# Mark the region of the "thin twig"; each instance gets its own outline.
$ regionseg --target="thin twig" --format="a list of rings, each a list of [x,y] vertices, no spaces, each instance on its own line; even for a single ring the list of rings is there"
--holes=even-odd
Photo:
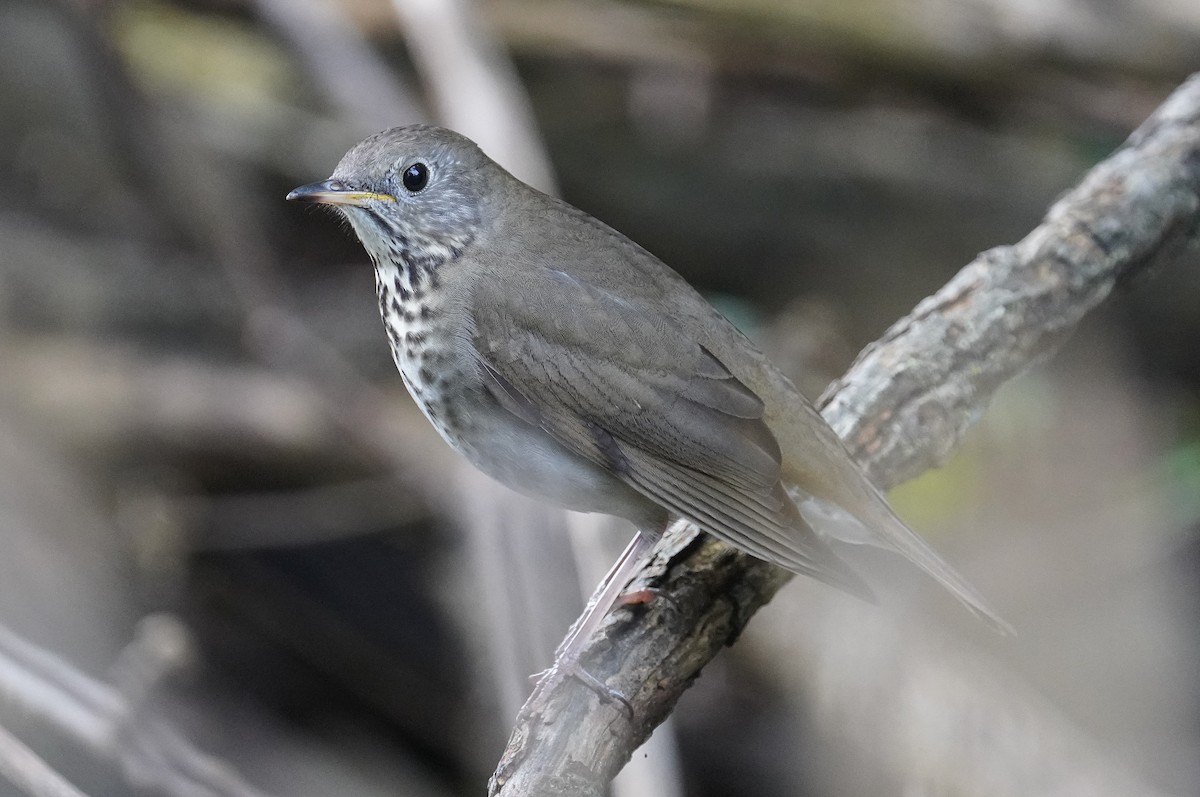
[[[6,729],[0,726],[0,776],[4,777],[30,797],[86,797],[86,795],[63,777],[31,749],[14,736]]]
[[[1086,314],[1101,304],[1118,284],[1145,269],[1163,252],[1193,241],[1200,223],[1200,74],[1185,82],[1124,144],[1051,208],[1042,224],[1018,244],[987,251],[872,345],[827,393],[824,414],[881,486],[890,486],[944,460],[969,422],[982,413],[996,388],[1034,362],[1051,354]],[[630,622],[628,613],[616,613],[586,659],[588,670],[628,699],[632,712],[605,703],[571,678],[542,681],[524,707],[489,788],[492,795],[596,795],[664,718],[707,662],[737,636],[753,614],[791,577],[782,571],[698,537],[691,529],[684,537],[664,539],[664,546],[642,576],[673,599],[653,603]],[[1030,759],[1057,753],[1082,770],[1097,759],[1071,753],[1085,746],[1074,739],[1055,747],[1019,748]],[[1045,715],[1040,705],[1019,706],[1029,717]],[[1014,757],[1008,769],[1017,770],[1030,762]],[[969,684],[972,674],[958,673]]]
[[[37,646],[0,625],[0,694],[24,716],[44,724],[101,759],[116,762],[132,783],[172,797],[192,797],[201,794],[217,797],[267,797],[266,793],[245,782],[230,765],[194,747],[167,722],[135,706],[115,688],[84,673],[52,653]]]

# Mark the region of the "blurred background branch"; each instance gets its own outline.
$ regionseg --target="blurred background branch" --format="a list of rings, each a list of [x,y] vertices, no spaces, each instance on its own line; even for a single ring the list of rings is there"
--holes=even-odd
[[[1060,193],[1121,141],[1200,61],[1200,10],[1192,3],[969,0],[786,3],[358,0],[0,0],[0,454],[0,625],[93,683],[118,693],[146,682],[126,665],[142,618],[169,618],[191,639],[187,665],[152,685],[141,718],[258,790],[291,795],[476,794],[493,768],[519,704],[600,570],[627,534],[578,517],[573,548],[561,514],[527,503],[462,469],[405,396],[389,360],[362,251],[332,219],[282,203],[289,188],[327,176],[348,146],[376,128],[425,120],[459,125],[506,165],[629,234],[705,290],[815,397],[860,349],[980,251],[1025,234]],[[846,607],[817,585],[790,583],[688,691],[621,793],[711,797],[923,793],[986,793],[987,763],[1007,754],[983,738],[967,767],[904,744],[918,735],[1020,726],[1022,706],[1084,744],[1038,750],[1047,770],[1124,773],[1140,792],[1196,793],[1196,532],[1200,492],[1200,270],[1191,251],[1130,287],[1084,325],[1059,359],[1007,385],[946,467],[894,493],[902,512],[1003,607],[1022,634],[1003,649],[977,636],[935,593],[878,562],[890,598],[881,614]],[[0,720],[27,775],[43,768],[90,795],[170,793],[69,731],[22,712],[26,691],[2,692]],[[1009,711],[980,712],[969,729],[915,696],[924,681],[981,701],[1015,694]],[[909,630],[896,660],[857,636],[903,621]],[[998,659],[1006,674],[997,693],[955,674],[993,671]],[[879,719],[890,698],[898,724]],[[1093,754],[1112,767],[1075,765]],[[13,789],[39,788],[12,772]]]
[[[248,785],[224,763],[197,750],[147,708],[155,682],[180,665],[184,647],[173,619],[157,616],[142,622],[142,632],[121,657],[127,669],[138,668],[140,677],[152,682],[124,692],[91,678],[60,659],[0,626],[0,685],[22,713],[25,722],[42,723],[66,741],[85,748],[96,757],[115,763],[134,787],[177,797],[202,793],[230,797],[265,797],[265,793]],[[0,746],[6,764],[0,771],[12,770],[12,780],[34,796],[81,794],[27,749],[9,743]]]
[[[25,793],[37,797],[86,797],[83,793],[68,782],[35,753],[18,739],[0,727],[0,771],[8,781]]]

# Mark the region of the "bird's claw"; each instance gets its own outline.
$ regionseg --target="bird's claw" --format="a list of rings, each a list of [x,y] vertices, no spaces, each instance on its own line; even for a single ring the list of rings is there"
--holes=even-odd
[[[634,715],[633,707],[630,699],[617,690],[610,687],[591,673],[577,660],[559,660],[547,669],[531,675],[530,679],[539,683],[546,679],[572,677],[593,692],[604,702],[617,706],[628,719],[632,719]]]
[[[617,706],[628,719],[632,719],[634,714],[631,702],[626,696],[606,684],[584,668],[579,661],[566,662],[566,674],[574,678],[592,691],[604,702]]]

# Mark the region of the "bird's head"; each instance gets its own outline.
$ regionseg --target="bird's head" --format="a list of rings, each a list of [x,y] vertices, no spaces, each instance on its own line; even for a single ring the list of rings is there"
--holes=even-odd
[[[382,131],[355,145],[342,159],[328,180],[299,187],[288,194],[287,199],[333,206],[346,217],[375,263],[393,262],[399,265],[436,265],[458,256],[477,234],[487,196],[483,189],[498,167],[472,141],[452,131],[427,125],[415,125]]]

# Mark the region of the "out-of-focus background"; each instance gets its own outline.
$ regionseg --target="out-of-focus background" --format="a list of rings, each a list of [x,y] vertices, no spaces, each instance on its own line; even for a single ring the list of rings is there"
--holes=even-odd
[[[1200,5],[1192,0],[967,0],[583,2],[572,0],[0,0],[0,731],[0,759],[12,761],[9,734],[87,794],[480,795],[522,696],[629,529],[538,508],[473,474],[453,458],[411,404],[387,354],[366,256],[333,214],[282,202],[289,188],[326,177],[351,144],[381,127],[430,120],[458,127],[514,171],[627,233],[686,276],[762,342],[813,398],[872,339],[983,249],[1022,237],[1054,198],[1121,141],[1200,61]],[[909,709],[921,722],[888,720],[884,702],[848,699],[826,672],[895,679],[900,660],[793,642],[815,587],[794,582],[708,670],[616,787],[623,795],[1039,794],[1200,793],[1197,608],[1200,507],[1200,271],[1194,250],[1127,288],[1053,359],[1005,387],[948,466],[894,492],[898,509],[985,592],[1020,632],[1011,641],[990,637],[934,588],[912,579],[880,613],[900,613],[888,633],[933,642]],[[982,739],[970,777],[933,751],[972,698],[963,670],[986,673],[990,704],[1029,711],[1029,730],[1011,715],[978,710],[969,719]],[[1063,771],[1014,791],[1013,760]],[[0,795],[47,793],[0,766]]]

